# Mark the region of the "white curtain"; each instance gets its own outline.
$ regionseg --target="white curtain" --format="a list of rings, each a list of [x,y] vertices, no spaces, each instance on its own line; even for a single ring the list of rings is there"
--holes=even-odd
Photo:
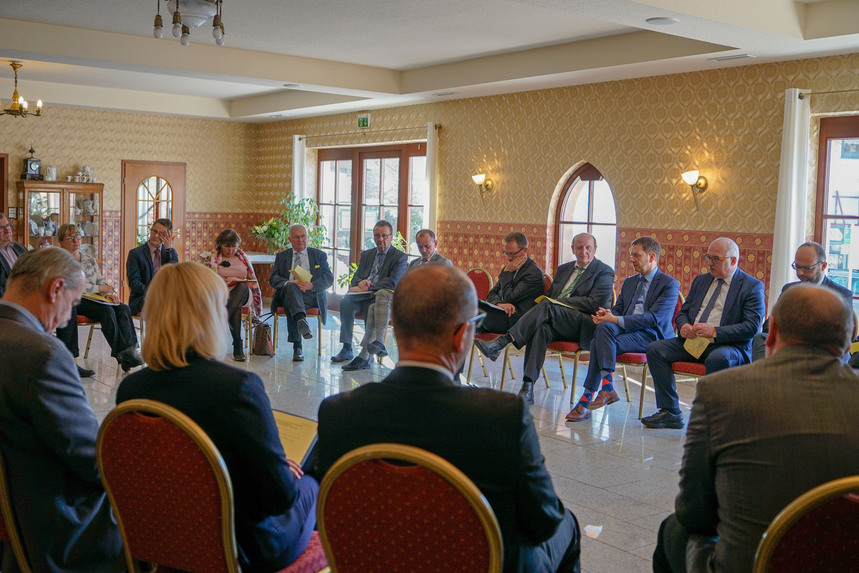
[[[429,191],[429,211],[425,227],[431,229],[435,229],[438,234],[437,223],[438,197],[438,131],[434,122],[427,123],[427,141],[426,154],[427,176]]]
[[[792,88],[786,91],[785,106],[778,188],[769,291],[768,315],[770,314],[784,284],[796,280],[791,265],[796,248],[805,241],[810,117],[810,97],[799,98],[802,89]]]
[[[306,172],[306,138],[302,135],[293,135],[292,182],[292,189],[296,198],[301,199],[306,196],[305,182]]]

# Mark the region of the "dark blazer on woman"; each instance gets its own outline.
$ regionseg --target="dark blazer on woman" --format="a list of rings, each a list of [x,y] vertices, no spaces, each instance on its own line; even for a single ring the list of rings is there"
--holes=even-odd
[[[131,374],[122,381],[117,392],[117,404],[133,399],[151,399],[167,404],[179,410],[194,420],[213,441],[225,461],[232,483],[234,498],[236,535],[242,562],[245,570],[277,570],[288,565],[279,561],[295,542],[286,530],[289,521],[284,514],[292,507],[297,495],[297,481],[290,471],[262,381],[257,375],[217,361],[195,358],[188,367],[163,371],[154,371],[149,368]]]

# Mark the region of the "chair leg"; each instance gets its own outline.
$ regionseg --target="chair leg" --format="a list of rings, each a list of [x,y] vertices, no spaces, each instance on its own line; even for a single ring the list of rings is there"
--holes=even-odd
[[[623,365],[623,379],[626,397],[627,401],[631,403],[631,399],[630,395],[628,382],[627,378],[626,367],[627,366]]]
[[[482,353],[481,354],[478,350],[478,355],[479,359],[484,375],[484,377],[488,377],[488,373]]]
[[[646,362],[643,366],[641,385],[640,403],[638,417],[640,419],[642,418],[646,391],[647,389],[647,366]]]
[[[468,369],[466,379],[467,383],[471,381],[471,374],[472,368],[475,349],[475,347],[473,343],[470,353],[468,365]]]
[[[253,321],[253,315],[252,311],[249,311],[245,323],[245,328],[246,334],[245,338],[248,348],[250,355],[252,348],[252,342],[251,338]]]
[[[319,315],[315,318],[317,318],[317,357],[321,357],[322,347],[322,328],[321,315]]]
[[[512,365],[512,361],[509,356],[508,349],[509,351],[509,345],[505,350],[505,362],[508,368],[509,368],[511,380],[515,380],[515,374]]]
[[[542,372],[544,379],[545,384],[547,389],[551,388],[550,387],[550,384],[548,378],[547,373],[545,369],[545,364],[542,368]]]
[[[90,350],[91,342],[93,335],[94,328],[95,324],[90,324],[90,327],[87,342],[85,351],[84,355],[84,359],[87,359]]]
[[[278,342],[278,331],[279,319],[281,315],[275,313],[273,316],[273,341],[272,341],[275,352],[276,353]]]

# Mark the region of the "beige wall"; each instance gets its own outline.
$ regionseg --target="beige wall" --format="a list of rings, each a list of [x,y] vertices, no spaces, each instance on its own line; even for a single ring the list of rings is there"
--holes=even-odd
[[[598,167],[615,190],[620,226],[637,228],[726,229],[740,233],[772,233],[775,205],[784,90],[792,86],[820,90],[859,88],[859,54],[848,55],[647,78],[372,111],[372,130],[413,127],[417,130],[371,135],[329,135],[355,131],[355,113],[256,125],[142,114],[47,107],[44,118],[0,118],[0,152],[10,153],[10,196],[26,151],[32,143],[44,165],[55,164],[60,175],[71,173],[83,162],[93,166],[105,187],[105,209],[119,210],[121,159],[187,162],[188,212],[272,212],[291,183],[292,134],[310,135],[309,147],[359,144],[421,137],[428,121],[440,122],[440,189],[439,220],[546,224],[555,186],[570,167],[586,159]],[[710,179],[711,188],[703,198],[702,213],[695,213],[689,192],[679,179],[679,173],[695,165]],[[813,99],[813,110],[831,112],[859,110],[859,93]],[[492,204],[482,205],[469,176],[483,170],[498,182]]]

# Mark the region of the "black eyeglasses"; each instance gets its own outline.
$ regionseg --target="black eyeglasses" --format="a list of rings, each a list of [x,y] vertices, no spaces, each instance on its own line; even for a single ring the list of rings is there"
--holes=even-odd
[[[797,265],[795,261],[791,265],[792,268],[797,271],[809,272],[813,270],[825,261],[820,261],[811,266],[807,266]]]
[[[482,325],[486,317],[486,313],[481,313],[473,317],[464,324],[474,324],[476,328],[480,328]]]
[[[6,225],[0,226],[0,232],[8,230],[12,231],[14,227],[11,223]]]
[[[503,254],[508,257],[513,257],[517,255],[524,250],[524,247],[514,252],[510,252],[504,251]]]
[[[392,236],[392,234],[391,233],[385,234],[380,234],[374,233],[373,235],[374,239],[385,238]]]

